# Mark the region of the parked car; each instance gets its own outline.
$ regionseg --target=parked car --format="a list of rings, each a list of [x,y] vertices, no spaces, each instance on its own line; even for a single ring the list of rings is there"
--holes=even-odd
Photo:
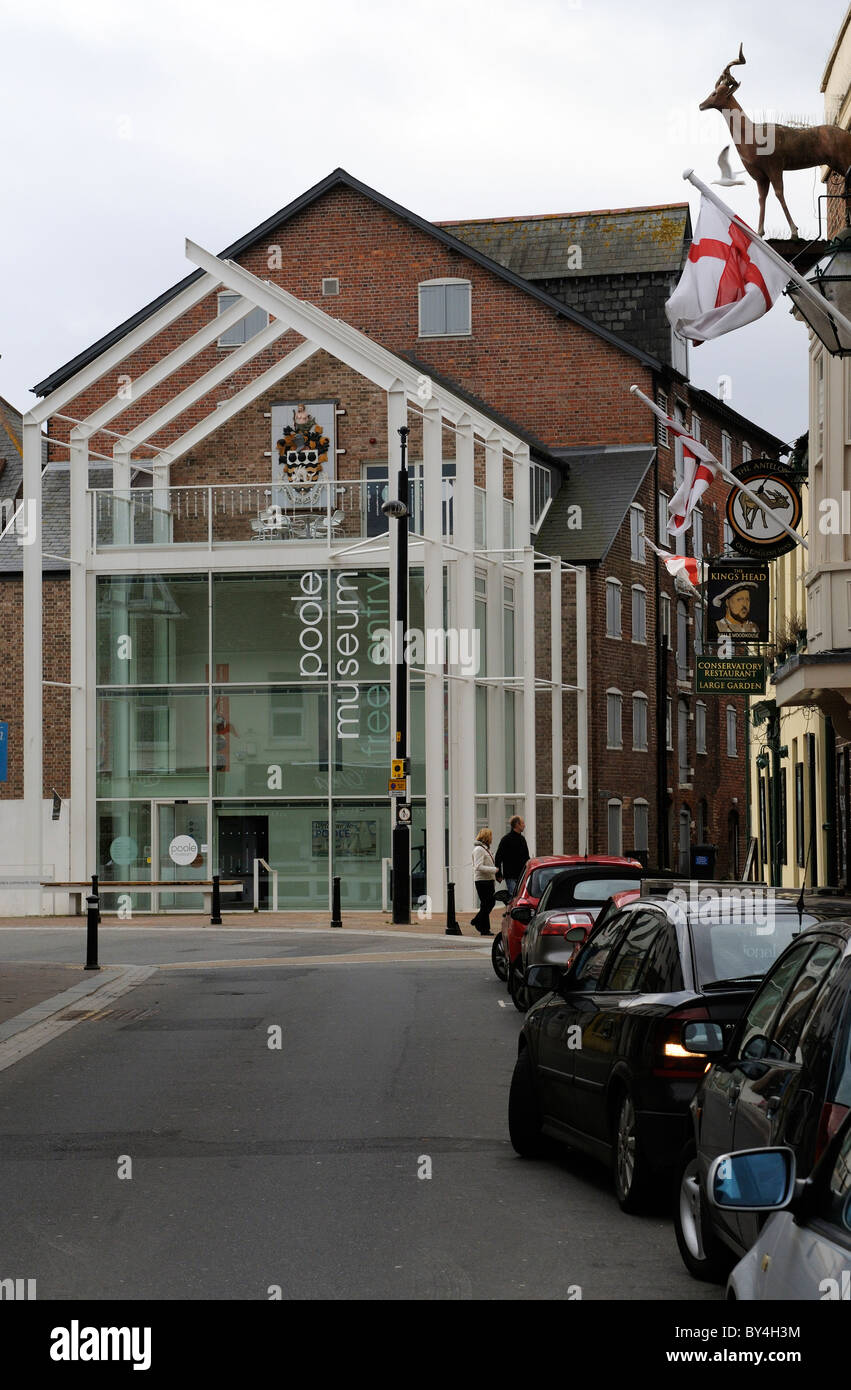
[[[638,1211],[653,1188],[673,1172],[689,1132],[689,1104],[708,1061],[696,1053],[702,1029],[731,1033],[765,972],[802,925],[793,904],[779,904],[770,937],[759,924],[731,923],[723,901],[695,906],[654,895],[638,899],[595,928],[567,973],[549,964],[529,967],[529,986],[552,991],[530,1009],[523,1024],[509,1098],[509,1132],[514,1149],[525,1158],[543,1154],[551,1137],[599,1158],[613,1167],[615,1192],[624,1211]],[[690,1049],[683,1046],[685,1029],[692,1028]]]
[[[521,940],[529,920],[524,910],[530,908],[534,911],[545,888],[552,877],[575,861],[576,857],[560,855],[534,858],[529,860],[518,882],[515,894],[506,907],[499,932],[495,935],[492,947],[492,963],[498,978],[503,982],[507,981],[510,965],[519,953]],[[520,918],[514,918],[514,909],[520,909]]]
[[[848,1301],[851,1297],[851,1116],[847,1117],[808,1179],[797,1178],[795,1154],[789,1147],[765,1148],[722,1155],[714,1161],[708,1177],[709,1205],[728,1212],[771,1213],[753,1246],[731,1272],[727,1285],[727,1300]]]
[[[542,895],[551,880],[562,873],[573,872],[578,878],[586,871],[600,867],[625,868],[642,871],[638,861],[621,857],[596,855],[588,856],[546,856],[530,860],[518,885],[516,894],[503,915],[501,931],[495,939],[492,949],[492,959],[498,978],[508,980],[511,966],[520,954],[521,944],[529,923],[537,910]]]
[[[508,985],[515,1007],[524,1012],[547,991],[530,989],[527,983],[528,968],[535,964],[549,964],[567,970],[598,919],[612,915],[610,907],[617,899],[617,910],[639,897],[638,881],[633,870],[625,870],[625,878],[613,877],[613,871],[605,870],[598,879],[573,880],[570,875],[563,884],[561,874],[550,882],[521,942],[521,952],[510,969]],[[631,885],[611,894],[612,885],[618,882]],[[586,900],[586,894],[595,894],[593,898]]]
[[[709,1205],[706,1198],[708,1172],[718,1156],[738,1150],[786,1145],[794,1152],[799,1176],[808,1176],[851,1107],[851,924],[826,917],[802,931],[775,962],[728,1041],[706,1029],[700,1039],[701,1051],[714,1059],[693,1098],[691,1106],[692,1133],[680,1159],[676,1185],[675,1226],[678,1245],[685,1265],[695,1277],[722,1283],[734,1256],[740,1258],[753,1246],[759,1232],[759,1213]]]

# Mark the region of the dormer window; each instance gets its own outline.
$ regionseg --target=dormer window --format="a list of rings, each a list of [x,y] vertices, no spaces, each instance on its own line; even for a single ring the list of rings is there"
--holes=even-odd
[[[471,285],[469,281],[456,279],[440,279],[423,282],[419,285],[419,337],[460,336],[469,336],[471,332]]]

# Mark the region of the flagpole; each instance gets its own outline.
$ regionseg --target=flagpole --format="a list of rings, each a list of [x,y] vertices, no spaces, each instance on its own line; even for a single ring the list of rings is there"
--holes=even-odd
[[[749,239],[759,246],[764,255],[788,276],[806,296],[807,300],[830,318],[851,337],[851,322],[846,318],[791,265],[724,203],[722,199],[694,173],[693,169],[688,169],[683,172],[683,179],[692,183],[702,194],[748,235]]]
[[[807,541],[797,532],[780,518],[776,516],[761,498],[712,455],[714,468],[732,487],[741,491],[755,503],[761,511],[796,542],[802,545],[805,550],[809,549]],[[663,412],[635,385],[631,385],[630,392],[640,398],[655,413],[662,416]],[[669,417],[665,417],[672,428],[690,438],[687,432]]]

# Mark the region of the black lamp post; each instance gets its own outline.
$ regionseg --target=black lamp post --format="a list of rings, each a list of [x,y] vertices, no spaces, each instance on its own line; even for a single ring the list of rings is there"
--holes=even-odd
[[[406,788],[408,771],[408,669],[405,657],[405,644],[408,616],[408,547],[409,487],[406,457],[409,428],[403,425],[398,431],[401,443],[401,457],[398,475],[398,494],[396,499],[386,501],[382,506],[382,513],[399,522],[397,549],[395,648],[396,682],[396,714],[393,759],[402,761]],[[397,816],[392,833],[392,866],[393,872],[392,919],[394,924],[409,924],[411,915],[410,848],[410,827],[407,820],[400,820]]]
[[[851,228],[844,228],[831,243],[824,257],[814,265],[805,278],[809,285],[825,300],[823,309],[793,281],[787,288],[787,293],[794,303],[798,312],[832,355],[843,356],[851,355]]]

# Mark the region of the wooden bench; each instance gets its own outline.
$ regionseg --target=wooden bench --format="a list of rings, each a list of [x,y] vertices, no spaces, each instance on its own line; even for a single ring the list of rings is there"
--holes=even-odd
[[[150,893],[153,899],[152,908],[157,910],[160,892],[202,893],[204,905],[203,911],[209,915],[212,905],[212,880],[183,880],[171,881],[155,880],[131,881],[99,880],[99,894],[127,891]],[[42,881],[41,885],[43,889],[65,894],[75,901],[75,915],[84,915],[84,900],[91,892],[91,880],[85,882],[75,881]],[[220,880],[220,895],[242,893],[243,880]]]

